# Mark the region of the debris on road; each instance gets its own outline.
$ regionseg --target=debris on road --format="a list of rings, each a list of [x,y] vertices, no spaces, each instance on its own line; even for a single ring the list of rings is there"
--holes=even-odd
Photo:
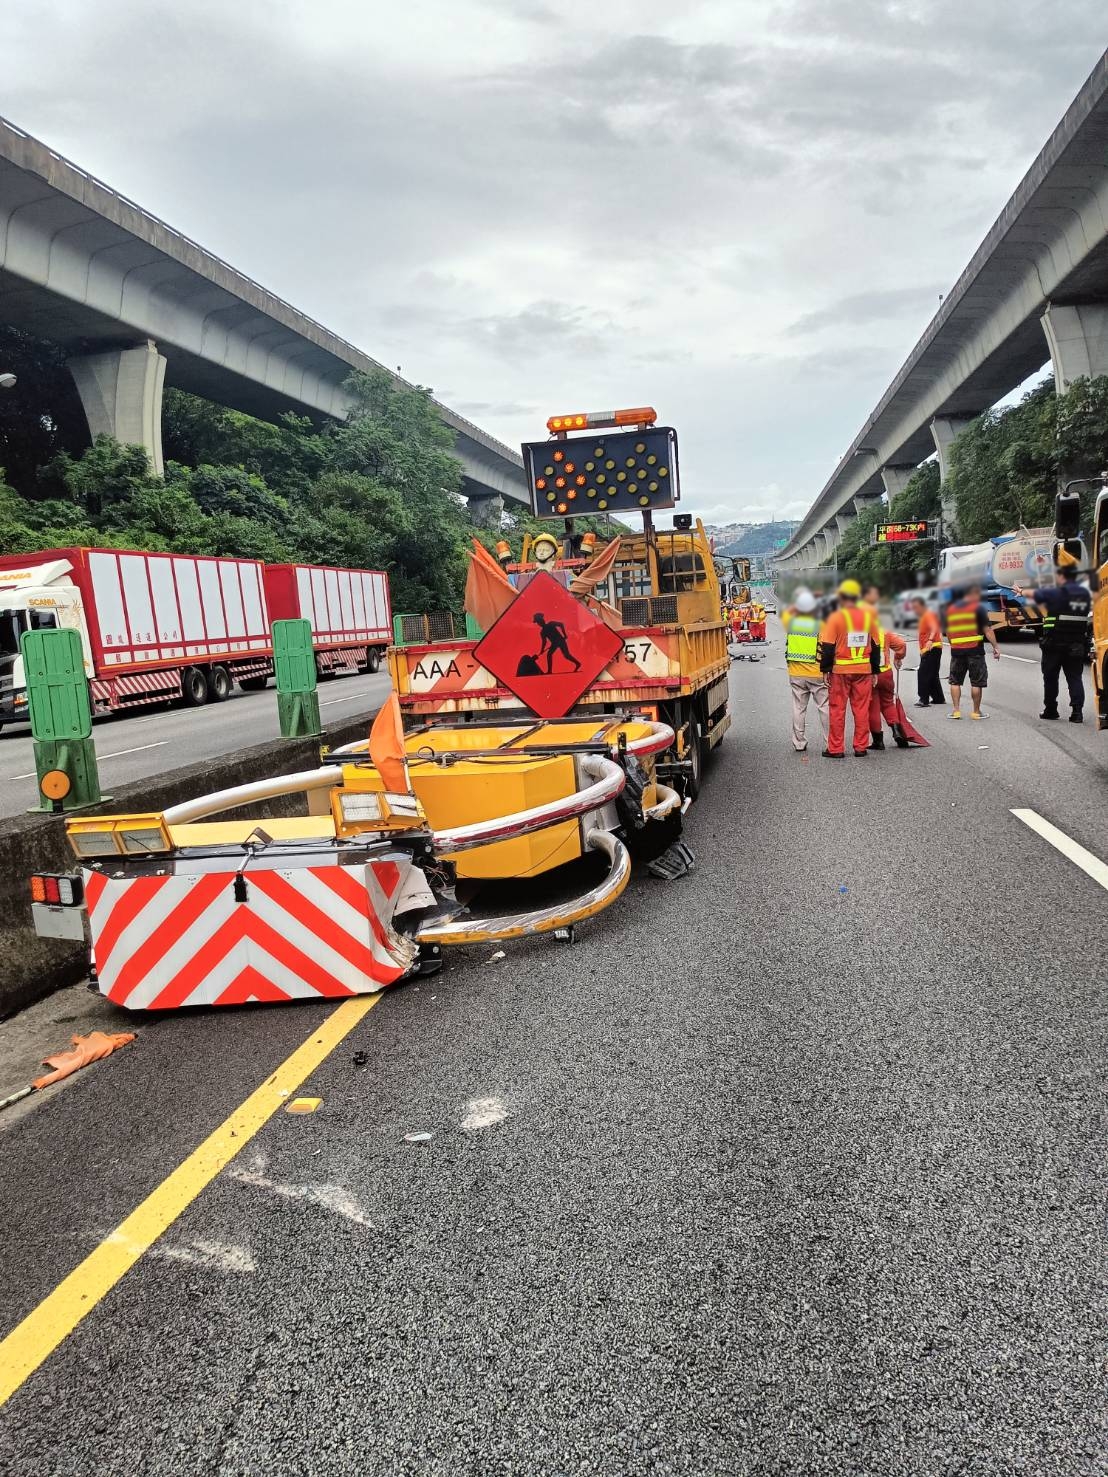
[[[503,960],[506,956],[505,950],[496,950],[485,963],[489,964]]]
[[[467,1105],[466,1112],[461,1123],[462,1131],[471,1132],[481,1131],[504,1121],[509,1115],[508,1108],[500,1098],[494,1096],[472,1099]]]
[[[434,1138],[434,1133],[429,1131],[421,1131],[409,1133],[404,1135],[404,1142],[409,1143],[424,1143],[429,1142]]]
[[[136,1040],[135,1033],[108,1033],[96,1030],[85,1036],[73,1035],[71,1049],[52,1054],[44,1059],[43,1065],[52,1068],[52,1072],[33,1080],[33,1088],[40,1089],[61,1080],[94,1061],[102,1059],[120,1047]]]

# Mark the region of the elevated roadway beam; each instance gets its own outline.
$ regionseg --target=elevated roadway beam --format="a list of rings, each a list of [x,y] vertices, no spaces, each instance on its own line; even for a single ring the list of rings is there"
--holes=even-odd
[[[784,554],[805,548],[842,513],[853,517],[859,500],[875,496],[937,450],[945,474],[950,444],[959,429],[1010,393],[1051,359],[1058,388],[1063,391],[1076,377],[1108,372],[1108,56],[1106,52],[808,512]]]
[[[7,121],[0,118],[0,320],[66,348],[93,433],[102,429],[145,446],[160,470],[160,408],[163,383],[268,420],[289,409],[343,419],[353,404],[341,386],[351,371],[383,368],[367,355]],[[521,455],[439,401],[437,411],[454,435],[469,497],[479,501],[505,497],[526,501]]]

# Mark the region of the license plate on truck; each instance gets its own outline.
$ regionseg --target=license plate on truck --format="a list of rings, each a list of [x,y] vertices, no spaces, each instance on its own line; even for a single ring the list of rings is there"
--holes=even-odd
[[[85,941],[85,910],[81,907],[68,907],[32,902],[33,923],[35,931],[40,937]]]

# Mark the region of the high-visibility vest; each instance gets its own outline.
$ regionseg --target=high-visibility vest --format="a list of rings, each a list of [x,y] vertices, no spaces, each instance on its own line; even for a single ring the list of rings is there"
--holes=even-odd
[[[1042,623],[1042,639],[1044,645],[1057,646],[1083,645],[1086,640],[1091,609],[1091,595],[1082,587],[1078,586],[1079,594],[1077,599],[1068,599],[1068,612],[1056,613],[1045,607]]]
[[[877,622],[872,611],[864,606],[842,606],[837,613],[842,617],[845,629],[837,638],[834,663],[834,670],[840,672],[857,673],[869,666],[873,632]]]
[[[983,644],[984,638],[978,627],[978,615],[980,607],[976,604],[967,602],[950,605],[947,612],[947,636],[950,646],[954,649],[975,647]]]
[[[883,673],[891,671],[891,663],[889,653],[889,644],[887,632],[881,631],[881,658],[880,671]]]
[[[880,632],[881,646],[881,660],[880,671],[883,673],[891,670],[891,663],[889,657],[889,645],[887,633],[881,628]],[[879,620],[878,612],[871,604],[864,607],[872,611],[875,621]]]
[[[820,621],[814,616],[794,614],[789,623],[786,642],[786,664],[801,663],[816,664],[819,658],[819,637]]]

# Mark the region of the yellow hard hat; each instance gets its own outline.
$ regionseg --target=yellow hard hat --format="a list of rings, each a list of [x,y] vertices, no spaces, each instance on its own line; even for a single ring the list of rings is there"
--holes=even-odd
[[[1078,568],[1078,560],[1074,555],[1064,548],[1058,551],[1055,559],[1055,563],[1057,568],[1066,570]]]
[[[556,550],[558,547],[558,541],[551,533],[543,531],[536,535],[533,540],[532,545],[533,549],[537,549],[541,543],[548,543]]]
[[[857,599],[861,597],[861,587],[858,581],[852,578],[847,578],[842,581],[838,588],[838,593],[840,597]]]

